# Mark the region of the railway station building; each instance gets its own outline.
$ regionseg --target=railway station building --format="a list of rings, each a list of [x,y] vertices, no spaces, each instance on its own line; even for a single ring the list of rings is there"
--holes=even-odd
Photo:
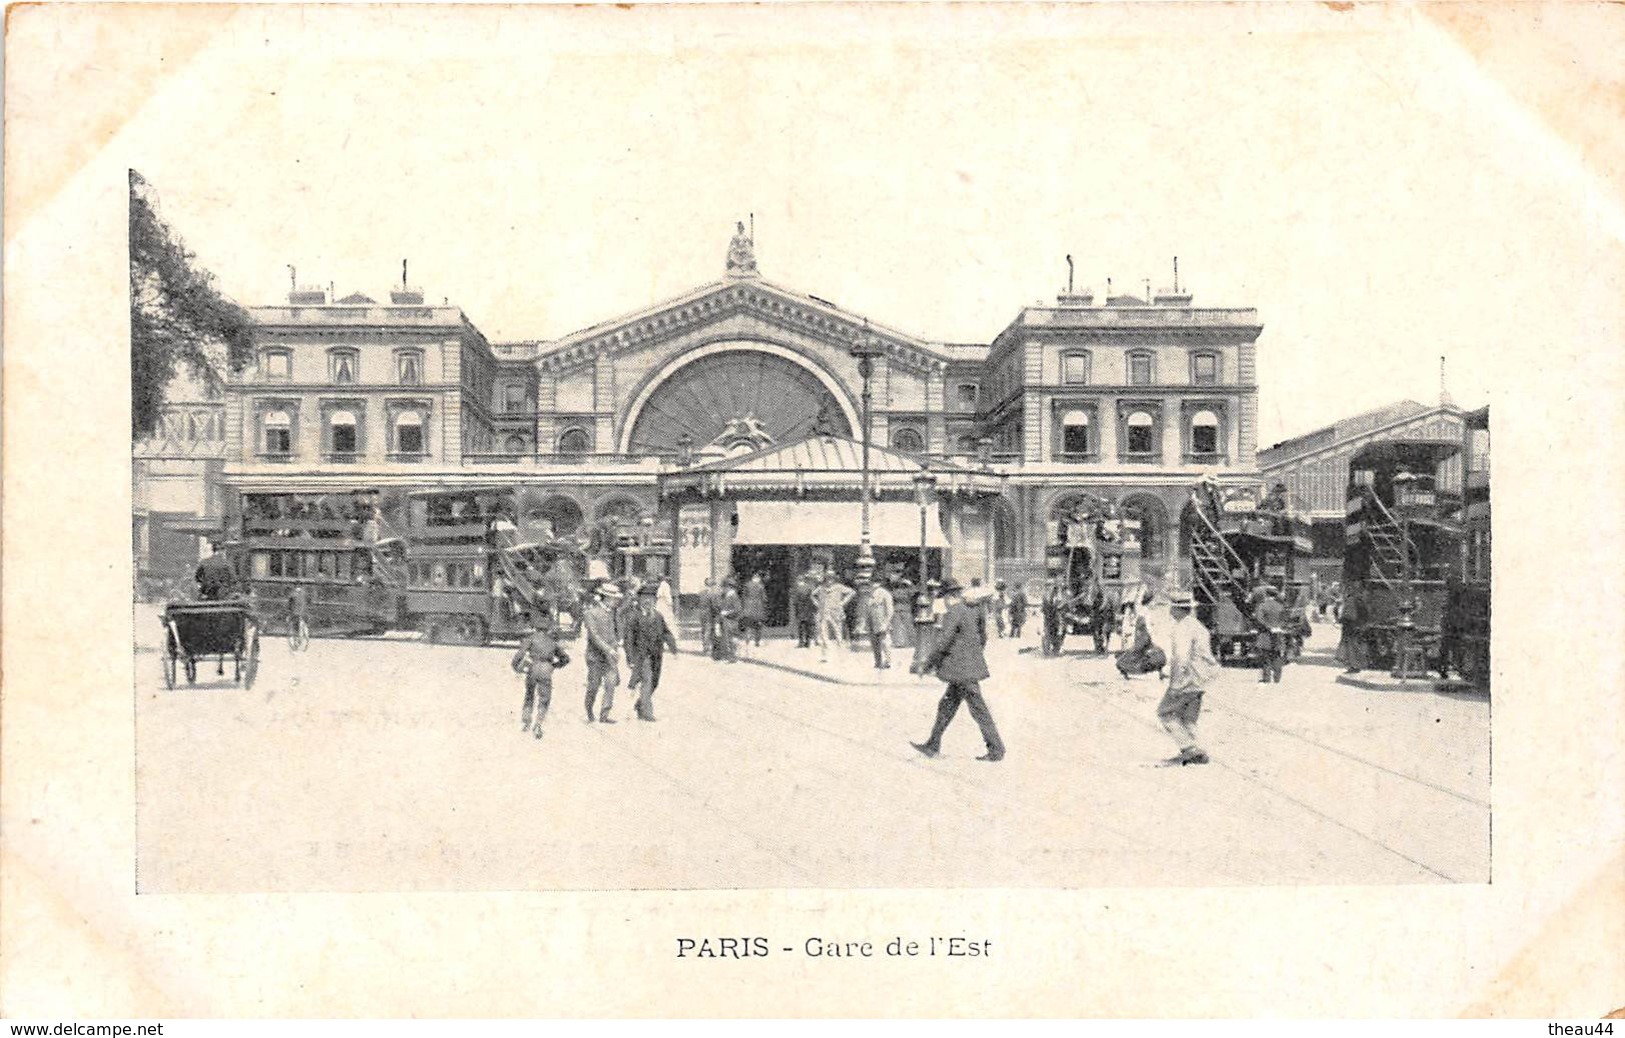
[[[695,595],[704,579],[764,571],[771,589],[817,558],[841,567],[858,545],[865,379],[854,343],[870,353],[871,529],[879,564],[912,571],[923,547],[932,569],[961,579],[1028,581],[1046,572],[1085,517],[1108,515],[1122,532],[1121,580],[1188,569],[1187,504],[1200,479],[1236,487],[1260,482],[1256,449],[1258,314],[1250,308],[1199,308],[1179,285],[1144,296],[1063,293],[1053,304],[1025,307],[988,342],[941,342],[923,338],[766,279],[758,272],[753,243],[741,230],[729,246],[722,276],[679,296],[553,339],[492,343],[457,306],[426,304],[422,291],[402,285],[381,299],[296,288],[282,305],[252,307],[259,363],[230,381],[224,405],[223,483],[227,494],[318,494],[405,488],[522,487],[526,509],[565,538],[611,523],[621,530],[618,566],[670,576],[679,595]]]
[[[1404,400],[1352,416],[1260,451],[1258,461],[1260,473],[1269,486],[1284,484],[1289,502],[1312,522],[1314,550],[1309,567],[1323,581],[1340,580],[1344,548],[1344,524],[1351,458],[1370,444],[1391,440],[1435,440],[1463,447],[1462,451],[1441,463],[1436,488],[1444,498],[1461,498],[1467,480],[1465,469],[1471,469],[1471,481],[1481,488],[1487,486],[1488,433],[1476,438],[1468,434],[1466,414],[1442,394],[1438,403],[1430,406],[1413,400]]]

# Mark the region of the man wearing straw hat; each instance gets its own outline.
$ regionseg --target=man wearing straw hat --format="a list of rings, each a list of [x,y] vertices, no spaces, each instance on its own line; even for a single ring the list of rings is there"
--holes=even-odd
[[[1217,675],[1219,667],[1211,652],[1209,632],[1195,616],[1192,596],[1187,592],[1176,592],[1170,599],[1169,608],[1172,622],[1168,637],[1169,686],[1158,707],[1158,719],[1179,747],[1179,754],[1162,762],[1163,766],[1208,764],[1209,758],[1197,743],[1196,729],[1206,685]]]
[[[595,599],[587,606],[583,619],[583,627],[587,641],[585,657],[587,669],[585,703],[588,722],[594,721],[594,706],[600,686],[603,690],[603,697],[596,720],[608,724],[616,723],[609,716],[618,682],[617,657],[619,639],[614,608],[622,597],[620,589],[606,580],[597,590]]]

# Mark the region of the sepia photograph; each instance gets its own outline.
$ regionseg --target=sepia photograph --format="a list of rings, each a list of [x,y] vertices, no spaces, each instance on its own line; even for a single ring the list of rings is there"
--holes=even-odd
[[[120,37],[125,79],[90,59],[82,72],[124,105],[82,148],[47,150],[7,192],[8,223],[21,225],[79,193],[96,202],[95,264],[129,344],[94,332],[97,399],[79,418],[129,476],[115,486],[67,463],[33,488],[119,532],[129,508],[128,544],[84,539],[110,604],[107,771],[118,846],[101,864],[145,908],[325,895],[588,895],[672,911],[688,895],[1010,897],[1065,927],[1071,897],[1222,909],[1273,927],[1344,889],[1455,913],[1529,877],[1530,759],[1503,755],[1532,732],[1519,714],[1587,716],[1560,688],[1616,689],[1620,662],[1540,633],[1566,619],[1606,644],[1607,624],[1535,559],[1596,550],[1594,575],[1617,570],[1616,519],[1552,503],[1544,523],[1507,524],[1492,567],[1491,481],[1518,515],[1587,484],[1525,461],[1618,427],[1618,409],[1547,410],[1586,342],[1618,344],[1621,181],[1582,146],[1598,124],[1542,125],[1550,95],[1495,84],[1522,21],[1461,5],[833,5],[32,8],[8,29],[8,50],[43,15],[94,58]],[[910,935],[782,932],[726,916],[710,931],[669,924],[646,940],[665,966],[705,953],[841,957],[845,939]],[[1602,780],[1584,812],[1549,816],[1618,854],[1620,792]],[[1590,8],[1532,22],[1541,58],[1621,21]],[[964,955],[1015,954],[994,911],[932,934]],[[37,111],[58,79],[17,77],[6,104]],[[1617,351],[1575,392],[1618,391]],[[1591,713],[1599,741],[1619,735],[1616,702]],[[1279,916],[1242,907],[1264,896],[1307,899]],[[8,270],[46,247],[8,234]],[[1565,676],[1532,688],[1540,644]],[[1582,49],[1584,74],[1621,84],[1601,56]],[[1554,753],[1588,769],[1600,742]],[[1491,453],[1491,409],[1514,463]]]
[[[1427,288],[1389,291],[1405,239],[1355,238],[1370,215],[1331,190],[1292,213],[1263,206],[1281,151],[1229,153],[1225,166],[1161,169],[1131,103],[1085,107],[1116,71],[1075,72],[1059,61],[1020,106],[958,115],[945,92],[867,71],[899,106],[834,104],[817,50],[770,63],[784,89],[748,92],[754,117],[680,102],[766,72],[749,59],[678,60],[640,76],[556,68],[547,88],[480,105],[468,132],[508,141],[556,124],[562,153],[632,151],[583,182],[488,148],[423,185],[419,136],[310,105],[301,79],[280,84],[246,138],[261,141],[272,114],[313,119],[246,183],[236,161],[130,171],[138,854],[142,891],[1481,883],[1491,881],[1490,431],[1483,375],[1494,314],[1441,338],[1432,314],[1404,337],[1384,334],[1438,304]],[[883,176],[789,168],[763,137],[783,128],[872,157],[878,170],[936,160],[944,176],[889,214]],[[1467,219],[1447,153],[1419,186],[1411,169],[1364,197],[1420,220]],[[462,116],[467,84],[372,82],[354,105]],[[602,235],[588,257],[567,254],[553,233],[501,248],[529,205],[549,230]],[[711,161],[671,168],[674,129],[634,130],[648,119],[684,118]],[[1191,126],[1226,97],[1180,98],[1176,80],[1134,102],[1191,110],[1163,122]],[[1332,133],[1294,146],[1305,168],[1331,169],[1349,141]],[[1134,149],[1049,177],[1105,130]],[[1347,241],[1344,254],[1281,266],[1305,233]],[[941,149],[940,132],[1028,143],[992,154]],[[628,201],[631,186],[652,176],[686,207]],[[491,207],[493,176],[535,187],[526,202]],[[1352,285],[1375,315],[1352,327],[1341,318]],[[629,94],[587,112],[565,112],[603,91]],[[1377,378],[1339,377],[1361,355]]]

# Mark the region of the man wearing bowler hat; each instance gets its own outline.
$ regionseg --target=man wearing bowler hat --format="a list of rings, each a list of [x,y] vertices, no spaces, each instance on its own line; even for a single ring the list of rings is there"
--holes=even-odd
[[[624,648],[629,671],[628,689],[639,689],[636,707],[637,718],[647,722],[656,721],[653,710],[653,695],[660,682],[664,653],[668,648],[675,654],[678,650],[674,635],[663,616],[656,608],[657,588],[651,584],[639,589],[636,607],[627,617],[624,629]]]
[[[962,585],[950,577],[942,584],[941,593],[949,608],[924,660],[913,668],[917,674],[933,670],[948,685],[939,703],[933,728],[926,742],[911,744],[926,757],[938,756],[943,734],[957,712],[961,702],[965,703],[980,730],[988,751],[979,760],[997,762],[1005,757],[1005,747],[980,692],[979,682],[990,676],[983,652],[986,640],[986,616],[981,604],[973,608],[965,603]]]

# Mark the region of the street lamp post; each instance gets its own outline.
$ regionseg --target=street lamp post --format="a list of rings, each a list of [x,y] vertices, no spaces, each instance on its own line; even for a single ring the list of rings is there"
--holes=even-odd
[[[931,619],[932,598],[927,590],[928,572],[927,524],[929,507],[937,481],[936,475],[923,468],[912,478],[920,514],[919,588],[914,605],[914,620],[917,625],[929,623]]]
[[[866,321],[864,331],[849,349],[849,354],[857,360],[862,383],[861,444],[861,520],[859,553],[857,563],[857,581],[860,591],[867,589],[871,582],[875,564],[871,539],[871,497],[870,440],[872,389],[871,384],[875,358],[883,355],[884,351],[880,343],[870,332]]]

